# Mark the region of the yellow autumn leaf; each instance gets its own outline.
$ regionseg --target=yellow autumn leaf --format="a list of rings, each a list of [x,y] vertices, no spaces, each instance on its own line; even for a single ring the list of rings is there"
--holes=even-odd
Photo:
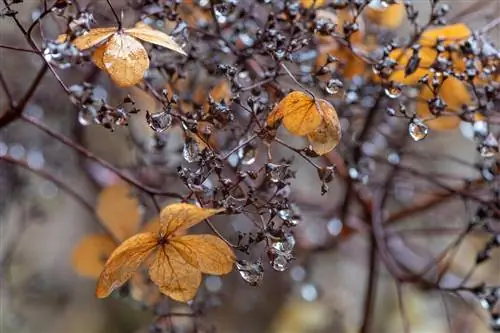
[[[405,7],[403,3],[394,3],[385,8],[375,8],[368,5],[363,12],[363,13],[367,19],[380,26],[390,29],[395,29],[399,27],[403,21],[406,16],[406,12]]]
[[[201,274],[206,273],[220,275],[229,273],[232,269],[235,259],[233,251],[227,244],[217,237],[210,235],[182,235],[182,231],[199,223],[205,219],[223,210],[219,209],[206,209],[190,204],[180,203],[168,206],[161,211],[160,218],[161,227],[155,230],[150,227],[145,229],[154,231],[139,234],[131,237],[121,244],[112,254],[106,263],[97,283],[96,293],[97,297],[102,298],[108,296],[112,291],[125,283],[138,269],[142,265],[148,266],[150,278],[159,288],[161,292],[176,300],[184,302],[188,301],[194,297],[201,282]],[[154,253],[154,257],[151,261],[147,258]]]
[[[301,0],[300,2],[302,7],[307,8],[315,8],[320,7],[326,4],[326,0]]]
[[[438,39],[442,39],[445,45],[450,45],[459,41],[462,41],[470,37],[472,33],[468,26],[462,23],[459,23],[431,29],[425,30],[422,34],[419,41],[420,45],[424,47],[431,47],[435,46]]]
[[[107,297],[111,292],[124,284],[137,270],[140,266],[155,249],[158,242],[157,237],[151,233],[140,233],[126,240],[117,248],[114,251],[107,261],[104,268],[99,277],[96,289],[96,296],[99,298]]]
[[[79,50],[85,50],[95,46],[105,41],[110,38],[113,34],[117,32],[117,27],[109,27],[107,28],[99,28],[91,29],[88,33],[78,37],[72,42]]]
[[[233,253],[226,243],[216,236],[210,235],[186,235],[175,238],[171,242],[172,246],[176,248],[183,258],[191,265],[200,269],[201,273],[221,275],[229,273],[232,269],[235,258]]]
[[[99,217],[108,230],[119,240],[122,241],[137,232],[141,218],[139,204],[138,200],[133,195],[131,187],[125,183],[117,183],[119,184],[112,185],[103,189],[99,196],[96,210]]]
[[[188,56],[183,49],[177,44],[173,38],[166,34],[158,30],[153,29],[146,25],[143,25],[128,29],[127,28],[124,32],[129,35],[141,40],[164,47],[177,52],[186,56]]]
[[[174,246],[167,244],[163,248],[158,250],[154,261],[149,270],[151,280],[159,287],[160,291],[175,300],[183,302],[186,302],[194,298],[201,282],[202,273],[199,269],[191,265],[184,259],[180,253]]]
[[[80,241],[73,251],[72,260],[72,264],[75,270],[79,275],[90,278],[98,278],[103,268],[105,263],[117,245],[113,239],[110,236],[102,234],[92,234],[94,235],[89,235],[80,240]]]
[[[306,135],[316,129],[322,123],[322,113],[318,108],[317,100],[313,99],[310,95],[300,91],[293,91],[284,98],[278,104],[269,115],[267,119],[267,124],[270,126],[274,126],[279,120],[283,119],[283,123],[286,129],[293,134],[301,136]]]
[[[313,150],[319,155],[323,155],[334,149],[340,141],[341,137],[341,131],[340,124],[336,110],[331,104],[324,100],[319,100],[318,102],[320,107],[323,112],[323,121],[320,126],[310,133],[307,136]]]
[[[99,68],[107,72],[116,84],[123,87],[135,85],[142,80],[145,72],[149,67],[149,58],[146,50],[143,46],[137,39],[165,47],[176,52],[187,55],[182,49],[171,37],[160,31],[151,28],[143,23],[137,23],[134,28],[119,30],[115,27],[91,29],[87,34],[78,37],[71,43],[81,50],[85,50],[98,45],[104,43],[95,50],[92,59]]]
[[[160,214],[160,223],[165,226],[165,234],[168,235],[172,234],[177,231],[183,229],[187,229],[220,212],[224,211],[224,209],[207,209],[199,207],[195,205],[184,203],[179,203],[170,205],[163,209]]]

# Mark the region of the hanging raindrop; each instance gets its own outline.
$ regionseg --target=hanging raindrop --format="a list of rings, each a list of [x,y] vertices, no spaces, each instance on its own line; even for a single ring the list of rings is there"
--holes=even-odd
[[[148,112],[146,114],[146,120],[149,127],[154,131],[158,133],[164,132],[166,130],[171,127],[172,121],[172,117],[169,113],[165,112],[154,113],[152,114]]]
[[[325,88],[326,92],[333,95],[333,94],[337,94],[343,87],[343,83],[340,80],[336,79],[332,79],[330,80],[329,80]]]
[[[413,139],[415,141],[420,141],[425,138],[428,134],[429,129],[428,128],[420,119],[415,118],[410,123],[408,127],[408,131],[410,135]]]
[[[400,86],[395,84],[389,86],[384,89],[386,95],[390,98],[395,99],[401,96],[402,90]]]
[[[243,147],[241,147],[238,151],[238,156],[241,161],[241,164],[246,165],[250,165],[254,163],[256,159],[257,154],[257,150],[255,146],[249,144]]]
[[[264,273],[264,269],[262,264],[259,260],[253,263],[245,260],[240,260],[235,264],[242,278],[249,284],[253,286],[257,286],[262,282]]]
[[[479,151],[481,156],[485,158],[491,158],[493,157],[499,152],[498,141],[491,132],[481,143],[478,148]]]
[[[94,116],[94,114],[87,108],[83,108],[79,110],[78,115],[78,121],[81,125],[85,126],[89,125],[93,122]]]
[[[186,139],[183,150],[183,156],[185,160],[189,163],[193,163],[198,161],[201,159],[199,146],[196,141],[190,138],[186,138]]]
[[[294,237],[292,233],[288,232],[286,232],[279,240],[275,241],[272,242],[272,249],[276,252],[280,254],[289,254],[293,251],[296,242]]]
[[[273,269],[281,272],[286,270],[288,266],[288,260],[286,256],[284,255],[279,254],[275,256],[271,262]]]

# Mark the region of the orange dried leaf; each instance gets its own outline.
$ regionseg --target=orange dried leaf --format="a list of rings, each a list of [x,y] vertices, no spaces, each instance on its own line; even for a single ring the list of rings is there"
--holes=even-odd
[[[141,81],[145,72],[149,67],[149,60],[148,55],[142,44],[132,37],[122,33],[115,33],[107,43],[107,46],[103,56],[103,62],[106,70],[116,84],[123,87],[134,85]]]
[[[94,234],[84,237],[73,250],[72,259],[72,266],[79,275],[91,278],[97,278],[103,269],[106,261],[117,246],[117,245],[113,239],[107,235]]]
[[[187,235],[174,238],[171,242],[172,246],[175,247],[182,257],[191,265],[200,269],[202,273],[217,275],[227,274],[232,270],[235,259],[233,251],[224,241],[217,237],[212,235]]]
[[[269,115],[267,119],[267,124],[270,126],[275,126],[276,122],[282,119],[285,127],[293,134],[302,136],[306,135],[316,129],[322,123],[322,114],[318,109],[316,101],[309,95],[300,91],[293,91],[280,101],[280,102]]]
[[[220,212],[224,211],[224,209],[208,209],[199,207],[191,204],[181,203],[177,203],[168,206],[161,211],[160,216],[160,222],[166,227],[165,232],[167,236],[172,234],[177,231],[183,229],[187,229]]]
[[[157,235],[150,233],[140,233],[126,240],[115,250],[107,261],[104,268],[99,277],[96,289],[96,296],[99,298],[107,297],[112,291],[121,286],[136,272],[139,267],[151,254],[155,248],[158,242]]]
[[[128,29],[125,30],[125,33],[129,35],[144,41],[154,44],[159,45],[187,56],[184,50],[177,44],[173,38],[166,34],[158,30],[153,29],[146,25],[137,27]]]
[[[301,0],[300,2],[302,7],[307,8],[315,8],[320,7],[326,4],[326,0]]]
[[[201,271],[197,268],[187,263],[176,248],[169,244],[167,244],[158,249],[154,261],[149,269],[150,278],[159,288],[161,292],[178,301],[186,302],[194,298],[201,282]]]
[[[455,42],[467,39],[473,34],[467,25],[460,23],[437,28],[433,29],[427,29],[422,35],[420,39],[420,44],[425,47],[431,47],[435,46],[438,38],[442,38],[445,45],[449,45]]]
[[[312,148],[317,154],[322,155],[327,153],[335,148],[341,140],[341,128],[337,113],[333,106],[328,102],[324,100],[317,100],[323,113],[323,123],[316,129],[307,135]]]
[[[137,232],[141,217],[139,207],[139,203],[137,199],[133,197],[130,186],[125,183],[119,183],[105,188],[99,195],[97,206],[97,214],[103,223],[118,240],[122,241],[129,237]]]
[[[107,28],[98,28],[92,29],[86,34],[78,37],[73,41],[73,45],[74,45],[80,50],[85,50],[95,46],[111,37],[118,29],[115,27],[111,27]]]

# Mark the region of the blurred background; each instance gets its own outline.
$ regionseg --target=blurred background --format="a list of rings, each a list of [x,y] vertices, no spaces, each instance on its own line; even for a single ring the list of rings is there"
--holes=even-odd
[[[21,167],[0,161],[0,332],[79,333],[148,332],[154,313],[127,297],[116,296],[103,300],[94,298],[95,280],[79,276],[71,265],[72,250],[83,236],[101,231],[91,213],[52,182]],[[295,230],[297,258],[285,272],[274,272],[266,262],[263,284],[254,288],[243,281],[237,271],[225,277],[207,277],[200,291],[210,305],[202,320],[200,332],[211,332],[213,324],[219,332],[319,333],[323,332],[342,333],[359,332],[365,309],[365,297],[370,267],[369,237],[361,232],[337,241],[343,225],[332,209],[345,198],[342,181],[331,182],[329,194],[321,196],[316,171],[300,158],[295,158],[294,167],[298,172],[291,188],[292,196],[302,212],[302,220]],[[161,156],[143,153],[151,144],[151,132],[142,115],[132,118],[129,128],[118,128],[114,133],[97,125],[83,126],[77,112],[51,74],[47,73],[25,109],[24,113],[41,120],[55,131],[73,138],[94,153],[122,170],[133,170],[145,183],[159,179],[151,165],[161,160],[171,171],[161,175],[171,192],[182,191],[183,187],[174,171],[182,162],[182,137],[174,131],[167,136],[168,147]],[[371,332],[389,333],[410,332],[416,333],[463,332],[491,332],[487,315],[474,297],[455,295],[410,284],[398,286],[381,263],[377,268],[376,291]],[[31,168],[46,171],[63,181],[94,205],[102,188],[116,182],[117,176],[97,164],[90,162],[50,136],[23,122],[15,122],[0,130],[0,155],[24,161]],[[391,243],[403,260],[418,271],[450,245],[471,219],[471,209],[458,197],[421,213],[410,215],[398,224],[399,236]],[[443,154],[473,163],[478,159],[475,143],[464,134],[464,127],[451,131],[435,133],[413,147],[420,157],[406,162],[422,172],[441,172],[472,179],[476,171],[445,159],[433,157]],[[35,54],[0,48],[0,71],[14,99],[22,96],[43,63]],[[119,89],[91,65],[62,72],[61,76],[68,86],[81,82],[83,77],[96,86],[99,94],[111,104],[119,103],[128,94],[134,97],[139,108],[159,109],[152,99],[133,89]],[[483,0],[446,1],[451,5],[450,16],[468,24],[473,31],[500,15],[500,2]],[[450,279],[463,279],[475,264],[477,254],[488,238],[479,234],[469,234],[452,253],[454,257],[447,271]],[[500,284],[500,253],[497,249],[491,255],[493,259],[475,269],[469,280],[475,283]],[[29,48],[18,28],[7,15],[0,19],[0,44]],[[28,27],[43,9],[43,1],[27,0],[16,8],[21,23]],[[409,181],[398,189],[399,202],[392,203],[394,207],[409,206],[420,192],[418,186]],[[247,223],[241,217],[216,221],[228,224],[222,231],[245,230]],[[174,317],[176,332],[191,332],[194,324],[191,317]],[[94,1],[99,13],[98,22],[112,24],[112,16],[104,1]],[[43,21],[43,37],[52,38],[63,32],[57,24]],[[5,91],[0,88],[0,114],[9,107]],[[428,1],[414,1],[424,18],[429,9]],[[426,228],[455,228],[455,232],[418,232]],[[187,312],[186,305],[167,304],[171,312]],[[492,29],[488,37],[497,45],[500,41],[499,29]],[[290,151],[277,149],[273,154],[291,157]],[[321,245],[332,242],[336,244],[321,251]],[[125,3],[117,0],[113,4],[120,9]]]

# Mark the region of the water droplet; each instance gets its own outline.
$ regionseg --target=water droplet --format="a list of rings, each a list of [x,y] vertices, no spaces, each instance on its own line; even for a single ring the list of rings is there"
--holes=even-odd
[[[216,19],[219,24],[223,24],[227,22],[227,16],[229,13],[229,6],[226,4],[221,3],[223,4],[214,5],[214,12]]]
[[[325,88],[325,89],[327,92],[328,93],[334,95],[332,94],[337,94],[343,87],[343,82],[337,79],[332,79],[330,80],[329,80]]]
[[[166,112],[161,112],[150,114],[152,113],[147,112],[146,115],[146,120],[149,127],[154,131],[158,133],[164,132],[166,130],[171,127],[172,121],[172,115]]]
[[[271,264],[274,270],[279,271],[281,272],[286,270],[288,266],[289,261],[285,255],[284,255],[279,254],[275,256],[271,262]]]
[[[415,118],[409,125],[408,127],[408,131],[410,135],[413,139],[415,141],[419,141],[425,138],[428,134],[429,129],[428,128],[420,119]]]
[[[474,135],[477,137],[486,137],[488,134],[488,124],[487,122],[482,120],[477,120],[479,121],[475,121],[473,124]]]
[[[396,165],[400,163],[400,157],[398,153],[394,152],[390,152],[387,157],[388,162],[394,165]]]
[[[401,87],[395,84],[385,88],[384,90],[386,95],[390,98],[395,99],[401,96],[402,91]]]
[[[290,232],[286,232],[279,240],[275,241],[272,242],[272,249],[278,253],[283,254],[288,254],[292,252],[295,246],[296,241],[295,240],[294,236]]]
[[[272,182],[277,183],[283,180],[286,174],[287,169],[289,165],[275,164],[271,163],[267,163],[266,166],[267,175],[270,179]]]
[[[478,148],[481,156],[485,158],[491,158],[493,157],[499,152],[498,141],[491,132],[481,143]]]
[[[198,143],[194,140],[190,138],[187,138],[183,149],[183,156],[186,161],[190,163],[196,162],[200,160],[201,158],[200,153],[200,149]]]
[[[307,283],[303,285],[302,286],[300,290],[301,297],[305,300],[309,302],[314,302],[312,301],[318,300],[317,299],[319,295],[317,287],[313,284],[311,283]]]
[[[37,104],[31,104],[27,105],[24,112],[29,116],[39,119],[42,119],[44,114],[44,111],[42,107]]]
[[[82,126],[86,126],[91,124],[92,123],[94,118],[94,114],[91,112],[90,112],[88,108],[81,108],[78,114],[78,121]]]
[[[286,225],[292,227],[297,226],[300,222],[301,218],[298,212],[298,208],[294,205],[293,205],[289,208],[287,208],[279,210],[278,213],[279,217],[284,221]]]
[[[339,218],[335,217],[334,216],[327,224],[327,231],[333,236],[338,236],[341,232],[343,227],[343,223],[342,222]]]
[[[256,147],[252,145],[248,144],[246,146],[242,147],[238,150],[238,156],[241,161],[241,164],[246,165],[250,165],[254,163],[256,161],[257,151]]]
[[[240,260],[235,264],[242,278],[248,283],[253,286],[257,286],[262,282],[264,273],[264,269],[260,260],[253,263],[245,260]]]

